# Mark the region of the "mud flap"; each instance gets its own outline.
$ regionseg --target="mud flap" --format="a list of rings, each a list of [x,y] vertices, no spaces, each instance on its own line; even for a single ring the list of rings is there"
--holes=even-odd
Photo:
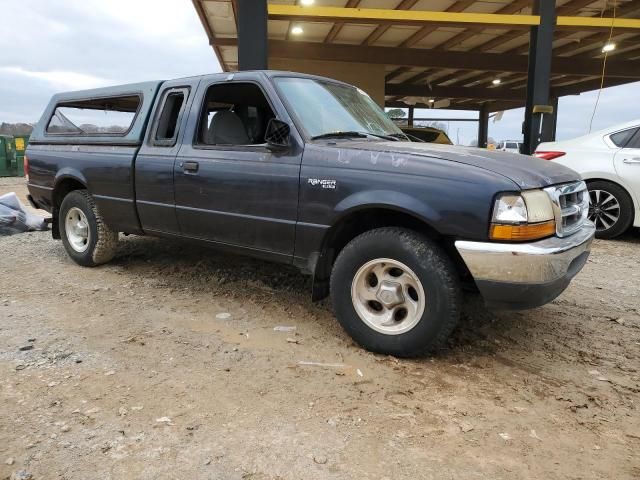
[[[61,238],[59,227],[59,223],[58,218],[59,213],[57,209],[52,210],[51,226],[52,238],[56,240],[60,240]]]
[[[330,290],[330,283],[328,279],[319,279],[314,277],[312,287],[312,301],[316,302],[320,301],[329,296]]]
[[[331,259],[333,255],[333,249],[330,249],[321,253],[315,252],[311,254],[309,261],[309,270],[314,273],[313,275],[312,292],[312,301],[316,302],[328,297],[330,293]]]

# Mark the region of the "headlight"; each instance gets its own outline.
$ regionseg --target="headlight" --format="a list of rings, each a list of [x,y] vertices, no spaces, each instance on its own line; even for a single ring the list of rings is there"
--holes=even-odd
[[[493,219],[493,223],[526,223],[528,219],[527,207],[522,196],[510,194],[503,194],[497,198],[494,206]]]
[[[534,240],[547,237],[556,233],[556,225],[552,202],[547,193],[541,190],[531,190],[517,194],[509,193],[499,195],[495,202],[490,231],[490,239],[495,240],[518,241]]]

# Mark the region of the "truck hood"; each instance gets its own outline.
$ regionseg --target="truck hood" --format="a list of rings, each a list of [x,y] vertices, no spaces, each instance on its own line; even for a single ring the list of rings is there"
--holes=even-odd
[[[440,159],[483,169],[508,178],[514,182],[522,189],[528,189],[545,187],[550,185],[580,180],[579,174],[572,170],[556,163],[520,154],[469,147],[412,142],[353,140],[339,140],[332,145],[340,149],[346,154],[367,151],[377,154],[385,153],[395,157],[395,163],[405,163],[402,157],[412,157],[411,169],[408,173],[420,175],[428,172],[429,164],[429,159]]]

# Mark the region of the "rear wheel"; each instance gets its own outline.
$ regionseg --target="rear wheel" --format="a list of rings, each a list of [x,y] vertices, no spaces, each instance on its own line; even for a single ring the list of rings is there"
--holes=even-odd
[[[609,239],[614,238],[625,232],[631,225],[633,219],[634,211],[632,199],[623,188],[613,183],[605,181],[595,181],[588,184],[588,188],[590,196],[589,219],[596,225],[596,237],[604,239]]]
[[[119,234],[106,225],[91,195],[85,190],[75,190],[65,196],[60,207],[59,220],[59,227],[63,243],[68,254],[75,262],[83,266],[93,267],[110,261],[115,253]]]
[[[461,293],[455,267],[444,251],[435,243],[414,231],[400,228],[380,228],[365,233],[352,240],[342,251],[335,262],[331,277],[331,293],[334,309],[339,322],[355,341],[370,351],[402,357],[409,357],[422,355],[442,347],[459,320]]]

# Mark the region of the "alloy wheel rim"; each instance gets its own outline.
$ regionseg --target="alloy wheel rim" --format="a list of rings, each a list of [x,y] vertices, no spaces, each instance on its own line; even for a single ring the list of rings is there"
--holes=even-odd
[[[362,321],[371,328],[378,332],[389,335],[396,335],[408,332],[418,324],[425,310],[426,300],[423,286],[416,274],[407,266],[401,262],[387,258],[379,258],[370,261],[363,265],[356,273],[353,279],[351,292],[352,302],[355,310]]]
[[[83,211],[76,207],[72,207],[67,213],[65,219],[65,228],[67,239],[72,248],[79,253],[86,251],[89,245],[90,237],[90,232],[87,218]]]
[[[590,194],[589,219],[595,224],[597,231],[604,231],[613,227],[618,221],[620,217],[621,211],[619,202],[615,196],[609,192],[602,190],[592,190],[588,193]]]

